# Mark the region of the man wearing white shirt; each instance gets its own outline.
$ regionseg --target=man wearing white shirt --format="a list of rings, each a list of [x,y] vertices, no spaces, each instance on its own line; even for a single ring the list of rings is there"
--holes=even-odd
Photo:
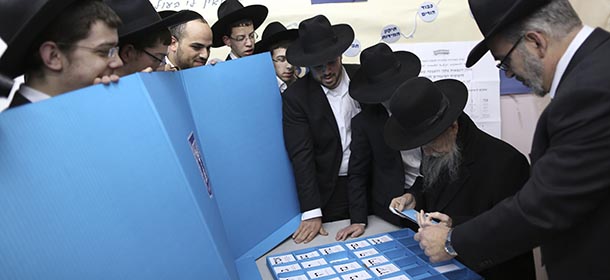
[[[351,132],[351,118],[360,111],[360,105],[348,95],[350,74],[356,67],[342,64],[341,54],[351,45],[354,38],[353,28],[345,24],[331,25],[326,17],[321,15],[302,21],[299,26],[299,37],[288,49],[286,55],[289,62],[293,65],[310,67],[311,72],[291,85],[283,94],[283,125],[285,144],[293,167],[302,215],[301,225],[292,236],[296,243],[309,242],[319,234],[327,235],[321,223],[349,218],[349,208],[347,196],[347,178],[350,154]]]
[[[488,211],[452,229],[439,225],[425,224],[415,237],[432,261],[442,261],[456,256],[473,269],[489,267],[538,246],[550,279],[607,279],[610,274],[606,253],[610,250],[610,243],[607,239],[610,234],[610,172],[610,75],[607,70],[610,60],[610,33],[584,26],[568,0],[469,0],[472,13],[485,38],[469,55],[467,66],[473,66],[489,49],[509,77],[515,77],[529,86],[539,95],[550,93],[553,98],[538,120],[530,155],[532,164],[531,177],[519,192],[503,201]]]

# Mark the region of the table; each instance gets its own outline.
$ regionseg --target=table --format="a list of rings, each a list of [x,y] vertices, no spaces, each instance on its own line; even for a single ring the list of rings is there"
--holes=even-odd
[[[327,237],[319,235],[310,242],[306,244],[302,243],[296,245],[290,236],[279,245],[256,260],[257,266],[263,280],[272,280],[273,278],[267,266],[266,261],[267,256],[313,247],[319,246],[336,242],[335,237],[338,231],[350,224],[350,219],[338,221],[323,224],[323,226],[328,233]],[[383,220],[376,216],[372,215],[368,217],[368,224],[364,234],[360,237],[363,237],[398,230],[400,228]]]

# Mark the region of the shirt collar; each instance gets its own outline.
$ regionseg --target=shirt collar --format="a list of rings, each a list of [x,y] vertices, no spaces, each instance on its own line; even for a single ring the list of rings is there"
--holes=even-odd
[[[554,98],[557,88],[562,77],[566,70],[569,63],[578,49],[584,42],[593,31],[594,30],[592,27],[585,25],[578,33],[571,42],[561,58],[558,62],[549,93],[551,98]]]
[[[282,80],[278,77],[276,75],[277,83],[278,81],[278,86],[280,90],[280,93],[282,93],[287,89],[288,85]]]
[[[26,84],[22,84],[19,89],[19,93],[28,100],[33,103],[51,98],[51,96],[40,91],[25,85]]]
[[[232,60],[238,59],[241,57],[239,57],[231,51],[229,54],[229,56],[230,56]]]
[[[336,88],[332,89],[330,89],[321,84],[321,86],[323,90],[326,95],[342,96],[348,93],[349,87],[350,79],[344,67],[342,65],[341,75],[341,79],[340,83]]]
[[[166,65],[168,65],[170,69],[180,70],[179,69],[179,68],[174,65],[170,60],[168,56],[166,56],[165,59]]]

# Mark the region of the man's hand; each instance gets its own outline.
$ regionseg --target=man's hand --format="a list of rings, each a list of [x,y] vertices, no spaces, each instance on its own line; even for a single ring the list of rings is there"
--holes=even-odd
[[[96,77],[93,82],[94,85],[97,84],[101,83],[105,85],[109,85],[111,82],[114,83],[118,82],[119,78],[119,76],[115,74],[110,74],[112,75],[106,75],[100,78],[101,77]]]
[[[345,240],[350,237],[355,238],[361,236],[365,231],[365,225],[363,224],[350,224],[352,225],[346,227],[342,229],[336,234],[336,238],[334,238],[338,241],[342,241]]]
[[[445,241],[447,237],[450,228],[442,224],[438,224],[434,225],[430,225],[424,226],[419,228],[418,232],[413,238],[420,243],[420,247],[424,250],[424,252],[429,258],[430,262],[434,263],[449,260],[453,258],[452,256],[446,253],[445,248]]]
[[[417,220],[419,227],[423,227],[435,224],[432,219],[438,220],[440,224],[442,224],[446,226],[447,227],[451,228],[452,224],[452,220],[451,217],[445,214],[439,212],[425,213],[424,213],[422,209],[417,215]]]
[[[301,221],[299,227],[292,237],[295,243],[299,244],[303,242],[308,243],[314,239],[318,234],[325,236],[329,234],[326,231],[322,226],[322,221],[321,217],[317,217],[319,218],[314,218],[306,220]]]
[[[397,209],[398,211],[402,211],[406,209],[411,209],[415,208],[416,201],[413,195],[409,193],[406,193],[401,196],[392,199],[391,204],[390,202],[390,207],[393,208]]]

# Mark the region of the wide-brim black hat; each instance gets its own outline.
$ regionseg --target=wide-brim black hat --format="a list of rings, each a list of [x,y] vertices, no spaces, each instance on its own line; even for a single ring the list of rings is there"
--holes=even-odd
[[[398,150],[409,150],[427,144],[443,133],[462,113],[468,99],[468,91],[465,85],[458,80],[446,79],[434,82],[424,77],[418,77],[407,80],[397,88],[390,102],[390,110],[392,114],[386,123],[384,129],[384,137],[387,144],[392,148]]]
[[[26,3],[16,0],[0,1],[0,37],[6,42],[7,47],[4,53],[0,59],[0,72],[11,78],[14,78],[24,73],[26,64],[24,61],[33,44],[40,35],[41,32],[63,11],[77,0],[31,0]]]
[[[213,34],[213,41],[212,48],[220,47],[224,46],[223,36],[228,36],[229,28],[231,24],[244,19],[252,20],[254,29],[255,31],[264,21],[268,14],[268,8],[262,5],[252,5],[244,7],[238,0],[226,0],[218,7],[218,21],[211,27]]]
[[[551,0],[504,0],[500,1],[494,0],[468,0],[472,14],[480,30],[485,38],[475,46],[470,52],[466,63],[466,67],[470,67],[480,60],[489,50],[488,44],[488,40],[510,25],[532,14],[544,5],[548,4]]]
[[[421,68],[421,61],[415,54],[405,51],[400,51],[392,52],[391,48],[385,43],[379,43],[362,51],[360,56],[361,66],[350,80],[349,93],[354,99],[362,103],[369,104],[376,104],[389,100],[397,87],[407,80],[419,75]]]
[[[104,0],[104,2],[114,10],[121,19],[123,23],[118,29],[119,38],[124,38],[137,33],[145,33],[154,30],[165,28],[191,20],[194,12],[189,13],[182,11],[168,17],[162,19],[149,0],[134,0],[130,1],[118,0]]]
[[[286,29],[286,27],[279,22],[272,22],[267,25],[263,33],[261,41],[256,43],[254,53],[256,54],[269,51],[270,46],[278,42],[285,41],[294,41],[298,36],[298,29]]]
[[[322,15],[318,15],[312,18],[300,22],[298,32],[300,37],[292,43],[287,50],[286,56],[290,64],[298,66],[313,66],[323,64],[334,59],[342,54],[351,45],[354,40],[354,32],[350,25],[344,24],[331,25],[328,19]]]

